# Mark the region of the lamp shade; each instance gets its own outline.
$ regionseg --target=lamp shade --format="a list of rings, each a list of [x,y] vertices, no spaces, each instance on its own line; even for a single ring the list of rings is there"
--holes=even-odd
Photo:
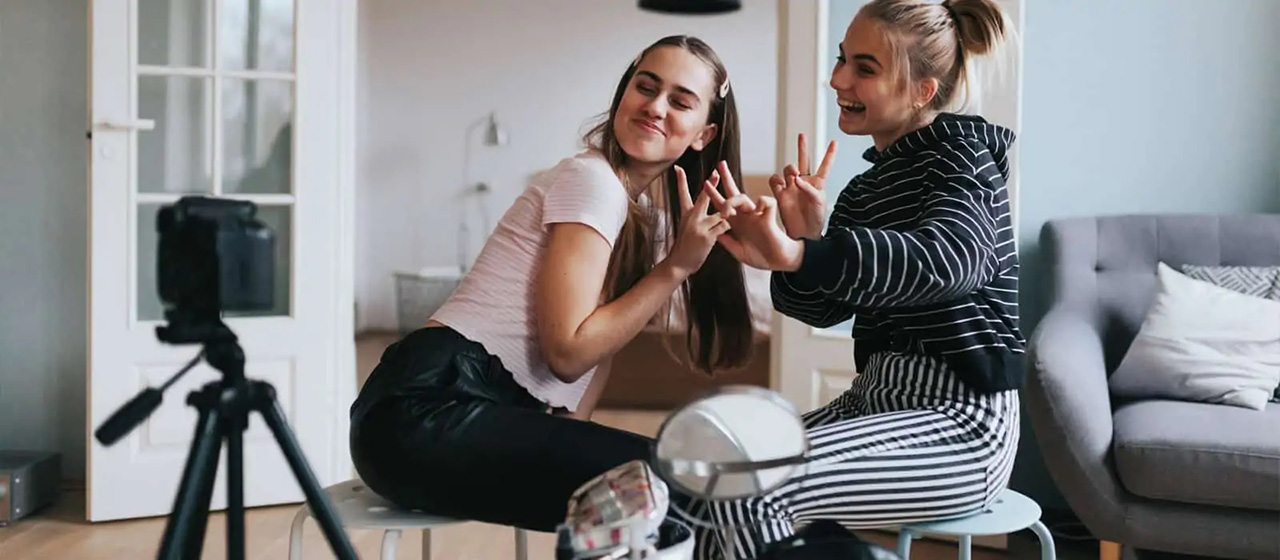
[[[505,146],[508,142],[508,137],[506,132],[497,122],[494,116],[490,114],[488,125],[486,128],[483,141],[486,146]]]
[[[741,9],[741,0],[639,0],[638,5],[640,9],[653,12],[673,14],[692,14],[696,15],[709,14],[718,14],[732,12]]]

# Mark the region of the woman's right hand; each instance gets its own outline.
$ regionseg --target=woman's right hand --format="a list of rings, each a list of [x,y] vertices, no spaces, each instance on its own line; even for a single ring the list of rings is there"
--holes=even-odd
[[[788,164],[784,169],[782,176],[775,174],[770,177],[769,183],[777,202],[778,212],[787,235],[794,239],[808,238],[817,240],[821,235],[826,213],[826,204],[824,188],[829,168],[836,152],[836,142],[831,140],[817,173],[810,174],[805,134],[801,133],[798,139],[798,164]]]
[[[728,222],[719,212],[708,214],[711,199],[703,188],[695,202],[691,197],[686,174],[680,166],[674,168],[677,181],[677,189],[681,206],[681,223],[677,233],[674,246],[666,259],[667,264],[685,279],[700,268],[721,235],[729,231],[730,227]]]

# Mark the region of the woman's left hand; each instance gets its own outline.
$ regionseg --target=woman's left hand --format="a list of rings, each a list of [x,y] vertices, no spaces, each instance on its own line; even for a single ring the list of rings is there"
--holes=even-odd
[[[730,225],[730,231],[719,236],[718,242],[738,260],[744,264],[763,270],[786,271],[798,271],[803,255],[803,242],[789,237],[778,221],[777,203],[773,197],[761,196],[754,201],[738,190],[735,180],[723,161],[704,185],[704,189],[722,217],[726,217]],[[725,185],[725,196],[721,196],[716,187],[723,176]]]

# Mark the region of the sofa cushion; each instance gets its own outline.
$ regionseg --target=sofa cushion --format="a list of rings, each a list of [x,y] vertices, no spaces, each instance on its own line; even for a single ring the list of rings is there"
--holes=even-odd
[[[1228,406],[1180,401],[1150,400],[1124,405],[1116,410],[1113,418],[1115,466],[1122,484],[1133,494],[1153,499],[1280,511],[1280,406],[1271,404],[1261,411]]]

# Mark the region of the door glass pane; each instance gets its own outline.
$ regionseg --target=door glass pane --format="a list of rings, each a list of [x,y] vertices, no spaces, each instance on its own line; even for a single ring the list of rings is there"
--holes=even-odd
[[[840,193],[856,175],[867,170],[871,166],[863,157],[864,152],[875,144],[869,135],[851,136],[841,131],[839,125],[841,110],[837,103],[837,94],[829,84],[839,50],[839,44],[843,41],[848,27],[859,9],[866,4],[867,0],[832,0],[828,6],[828,44],[818,46],[822,50],[823,64],[819,71],[821,99],[826,114],[825,125],[827,136],[810,146],[812,165],[816,167],[829,141],[834,139],[838,145],[837,155],[830,169],[825,190],[829,210],[833,209]]]
[[[839,45],[846,33],[847,28],[859,9],[866,4],[867,0],[832,0],[828,5],[828,44],[818,46],[822,49],[823,65],[819,71],[821,97],[826,117],[824,125],[826,136],[808,144],[810,166],[817,167],[830,140],[837,141],[837,153],[830,167],[825,190],[828,212],[834,210],[840,194],[855,176],[867,170],[871,166],[863,157],[863,153],[875,144],[869,136],[852,136],[840,130],[840,112],[835,91],[828,85],[839,49]],[[851,332],[853,323],[852,319],[827,328],[833,332]]]
[[[285,81],[249,79],[223,79],[222,92],[223,179],[221,188],[228,193],[287,193],[291,190],[293,83]]]
[[[161,204],[142,204],[138,206],[137,219],[137,282],[138,320],[143,321],[163,320],[163,308],[158,294],[157,273],[158,233],[156,227],[156,220]]]
[[[142,321],[163,321],[163,307],[158,294],[157,273],[158,234],[156,230],[156,217],[163,204],[148,203],[139,205],[137,220],[137,253],[138,318]],[[290,309],[291,251],[292,227],[291,205],[263,205],[259,204],[257,218],[267,225],[275,234],[276,243],[274,279],[274,308],[268,311],[248,312],[226,312],[226,317],[287,315]]]
[[[211,79],[181,76],[139,76],[138,81],[138,114],[140,118],[155,120],[155,129],[139,132],[137,162],[139,192],[162,193],[208,193],[212,191],[211,144]]]
[[[219,44],[220,68],[228,70],[253,70],[277,72],[291,72],[293,68],[293,56],[294,6],[292,0],[224,0],[220,7]]]
[[[207,67],[206,26],[207,5],[205,0],[138,0],[137,22],[138,28],[138,63],[144,65],[196,67]]]
[[[275,237],[275,267],[273,278],[275,286],[272,309],[268,311],[240,312],[225,312],[224,317],[273,316],[289,315],[290,309],[291,261],[292,219],[292,205],[270,205],[258,204],[256,217],[270,228]]]

